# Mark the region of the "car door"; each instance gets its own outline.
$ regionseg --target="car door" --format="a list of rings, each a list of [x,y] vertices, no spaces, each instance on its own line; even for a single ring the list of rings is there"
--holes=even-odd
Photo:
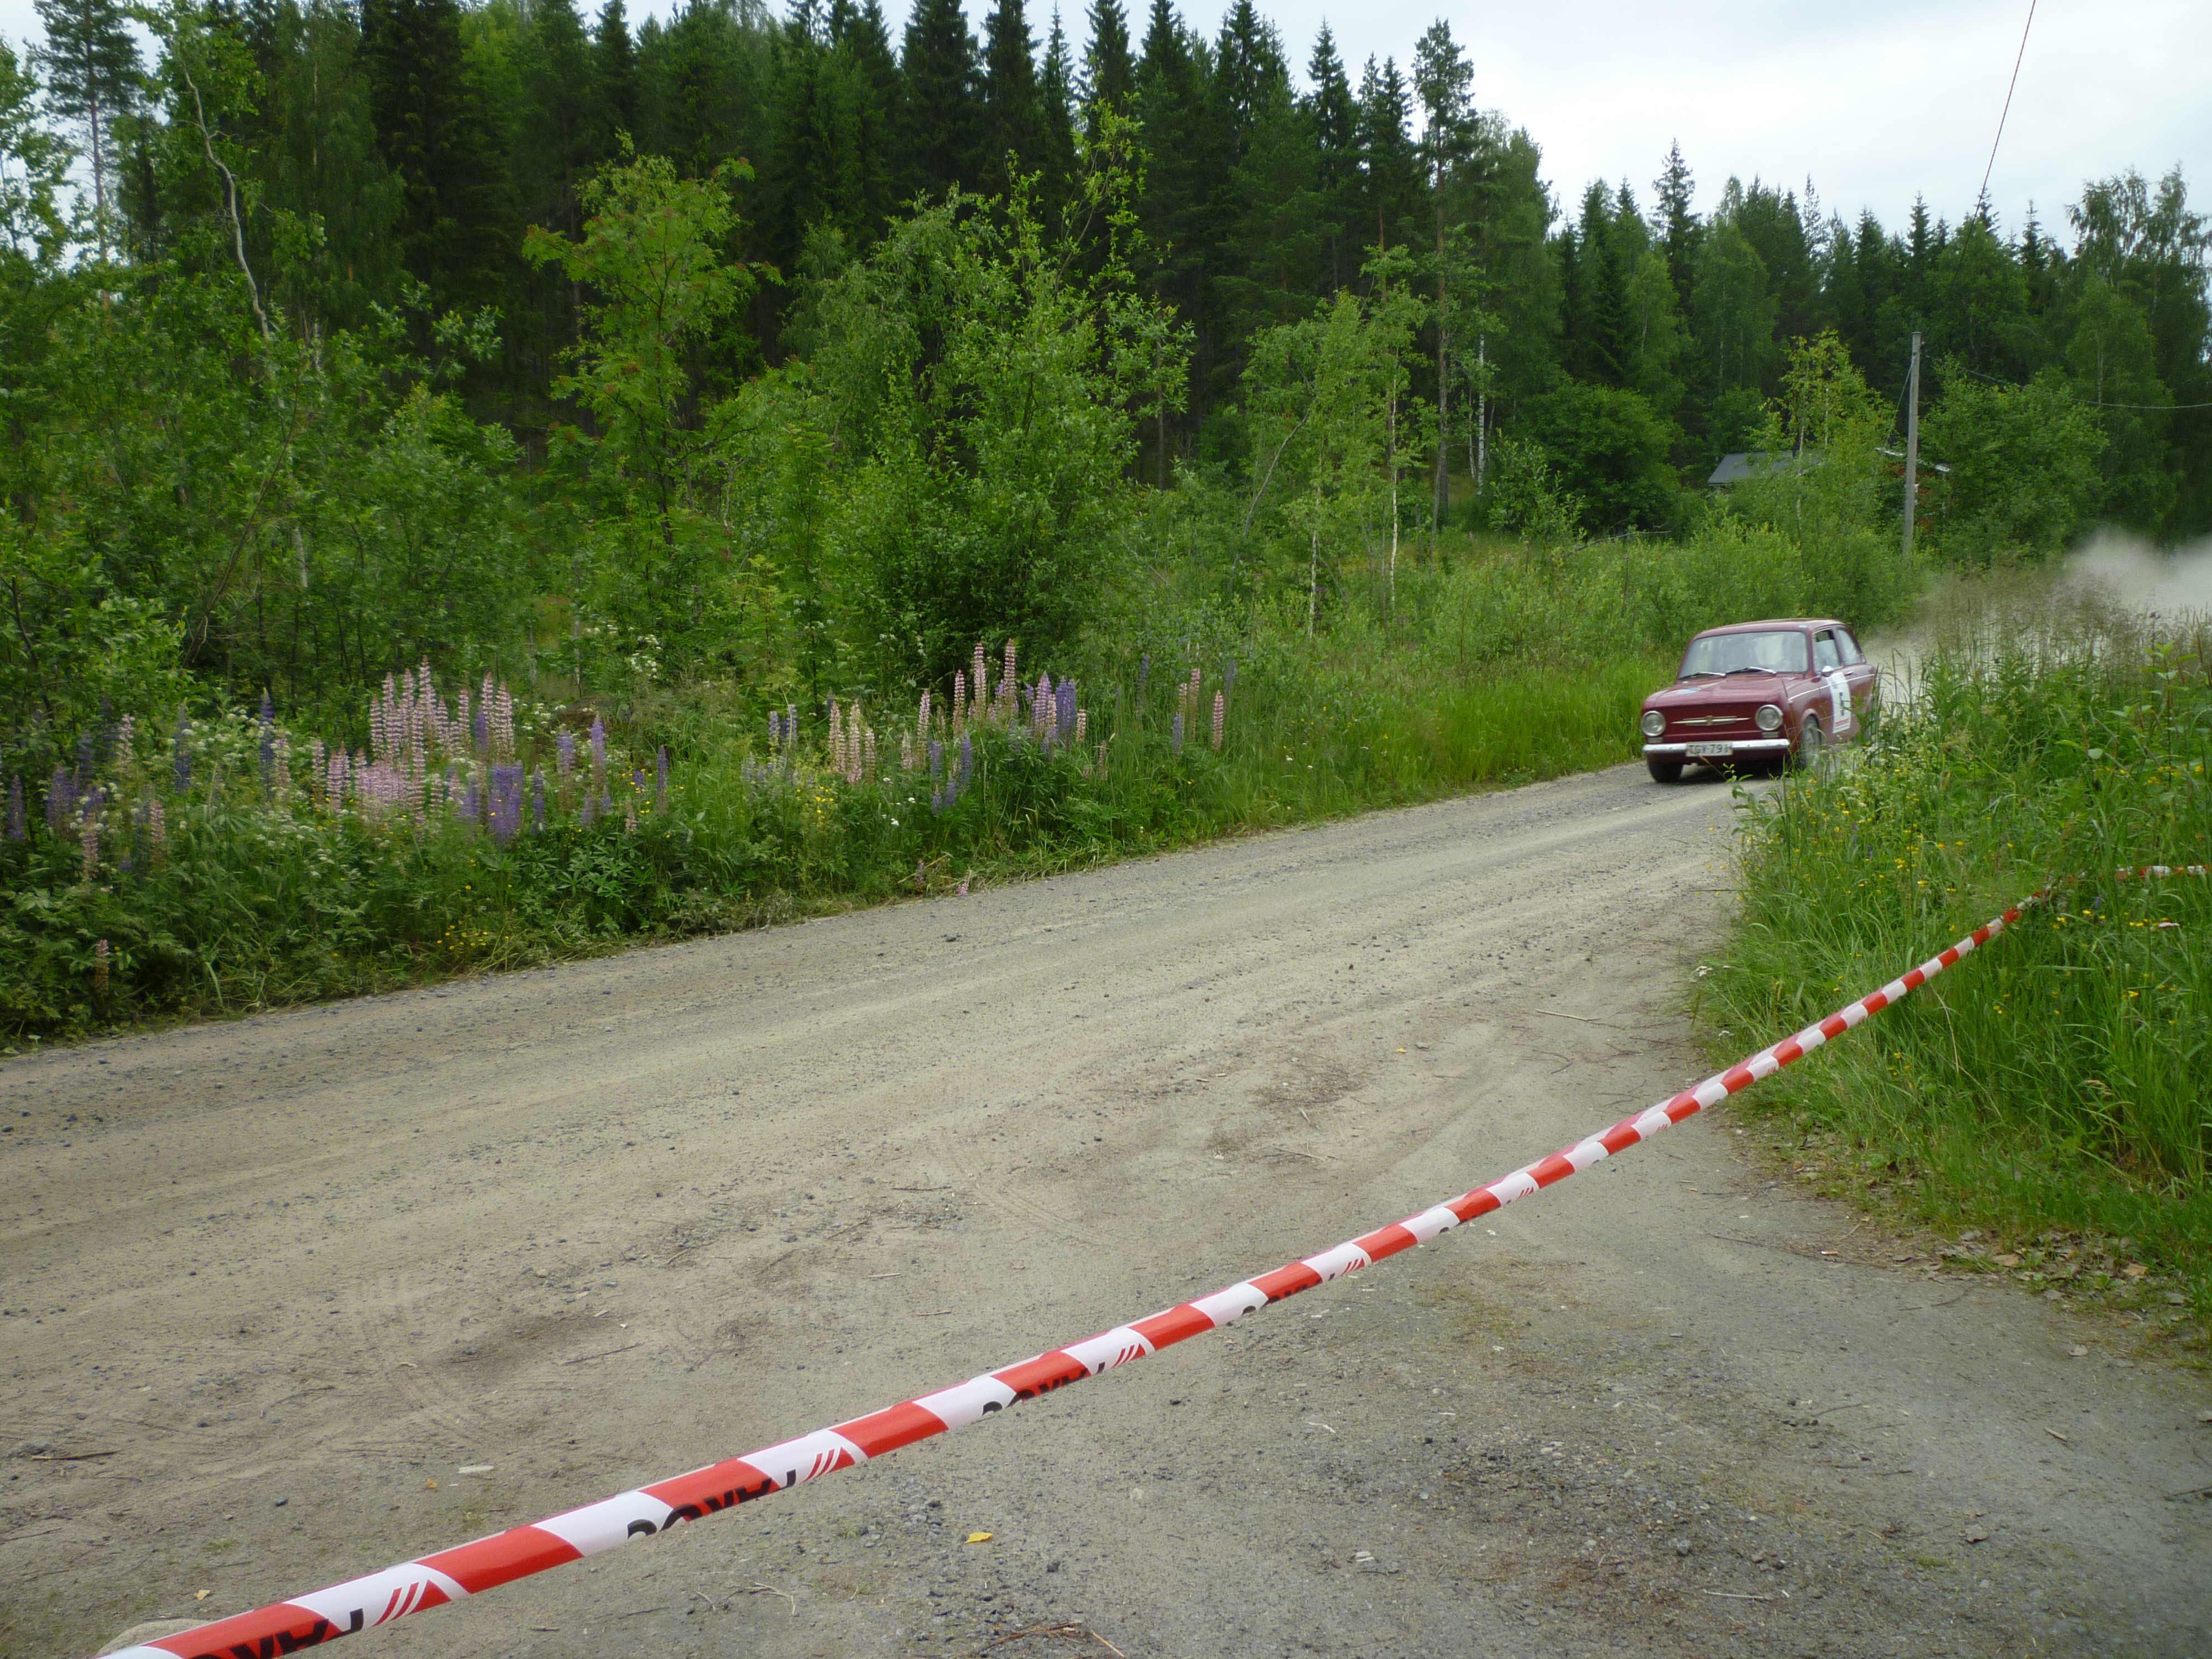
[[[1851,631],[1839,628],[1835,632],[1847,682],[1850,685],[1855,719],[1863,723],[1874,710],[1879,696],[1879,671],[1866,658]]]
[[[1826,710],[1826,726],[1831,739],[1839,741],[1856,733],[1856,723],[1853,691],[1844,669],[1842,655],[1834,629],[1820,629],[1813,634],[1814,671],[1825,687]]]

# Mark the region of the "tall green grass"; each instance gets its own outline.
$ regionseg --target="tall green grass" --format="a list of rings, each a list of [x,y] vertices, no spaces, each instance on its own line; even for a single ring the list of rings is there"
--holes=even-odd
[[[2044,604],[1954,617],[1924,657],[1916,695],[1860,753],[1750,804],[1742,915],[1729,957],[1705,983],[1706,1006],[1735,1033],[1729,1049],[1785,1036],[1938,951],[2030,893],[2050,888],[2053,900],[1912,998],[1747,1097],[1751,1109],[1784,1111],[1838,1138],[1852,1180],[1904,1196],[1930,1217],[1987,1231],[2022,1259],[2009,1270],[2053,1283],[2071,1234],[2110,1240],[2114,1273],[2127,1258],[2193,1279],[2202,1310],[2212,1267],[2212,879],[2123,876],[2122,868],[2212,860],[2212,630],[2123,617],[2092,604]]]

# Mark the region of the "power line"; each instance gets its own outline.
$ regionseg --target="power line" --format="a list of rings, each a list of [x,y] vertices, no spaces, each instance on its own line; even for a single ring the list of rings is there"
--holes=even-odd
[[[2037,0],[2032,0],[2014,70],[1987,166],[1978,202],[1986,209],[1990,178],[1993,172],[1994,162],[2014,92],[2036,8]]]
[[[2212,409],[2212,402],[2185,404],[2170,404],[2155,405],[2107,402],[2080,398],[2072,394],[2042,386],[2009,382],[1961,366],[1958,369],[1971,377],[2000,387],[2018,391],[2033,391],[2042,395],[2060,398],[2086,407],[2134,411],[2168,413],[2186,410]]]

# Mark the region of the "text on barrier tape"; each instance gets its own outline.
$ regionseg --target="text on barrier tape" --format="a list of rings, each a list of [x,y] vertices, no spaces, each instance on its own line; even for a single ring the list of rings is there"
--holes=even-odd
[[[1817,1023],[1688,1090],[1551,1156],[1398,1223],[1219,1291],[940,1391],[574,1510],[120,1652],[117,1659],[270,1659],[445,1604],[850,1467],[1227,1325],[1259,1308],[1370,1266],[1636,1146],[1784,1067],[1899,1000],[2000,933],[2046,895],[2028,897],[1931,959]],[[2150,866],[2118,872],[2124,877],[2206,876],[2207,866]]]

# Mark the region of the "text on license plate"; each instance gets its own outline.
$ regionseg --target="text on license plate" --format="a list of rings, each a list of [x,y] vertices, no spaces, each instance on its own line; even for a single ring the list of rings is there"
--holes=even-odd
[[[1730,757],[1733,752],[1733,744],[1729,742],[1692,742],[1686,745],[1686,752],[1688,757],[1698,758]]]

